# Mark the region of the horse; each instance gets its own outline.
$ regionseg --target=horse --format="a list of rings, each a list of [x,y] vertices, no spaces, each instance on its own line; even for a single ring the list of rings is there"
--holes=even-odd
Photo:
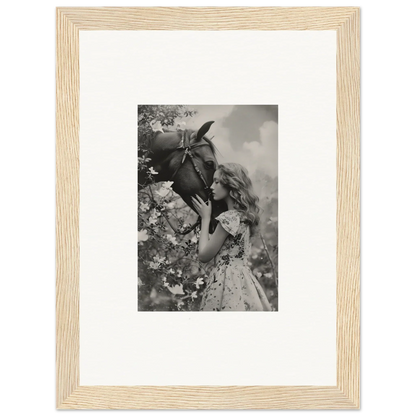
[[[172,188],[195,213],[196,211],[192,203],[191,197],[198,194],[206,203],[211,197],[210,187],[213,181],[213,176],[218,164],[216,157],[216,149],[212,141],[205,136],[214,121],[205,122],[198,130],[183,129],[173,130],[158,130],[147,144],[147,156],[150,160],[146,164],[147,169],[138,171],[138,189],[142,188],[153,182],[172,181]],[[210,226],[210,233],[214,231],[217,222],[215,218],[227,209],[226,203],[222,201],[212,201],[212,210]],[[151,168],[157,173],[152,180],[146,171]],[[199,221],[188,230],[188,232],[195,228]]]

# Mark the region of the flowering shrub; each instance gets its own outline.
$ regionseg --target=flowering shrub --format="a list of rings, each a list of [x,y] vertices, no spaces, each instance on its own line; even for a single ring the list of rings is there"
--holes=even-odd
[[[199,232],[198,228],[186,235],[175,234],[169,225],[168,220],[180,228],[184,228],[197,219],[196,215],[171,189],[172,182],[154,183],[139,192],[138,221],[138,310],[198,311],[207,277],[213,266],[213,262],[201,263],[198,259],[198,248]],[[275,280],[264,246],[260,239],[254,239],[249,264],[254,274],[263,285],[270,301],[277,306],[277,294]]]
[[[198,218],[171,189],[172,182],[153,183],[139,192],[138,215],[138,285],[139,289],[138,304],[138,310],[182,310],[189,311],[198,310],[202,292],[205,286],[205,281],[212,265],[201,263],[198,259],[198,229],[186,235],[175,234],[169,225],[168,220],[176,226],[182,229]],[[148,174],[153,176],[157,173],[148,168]]]

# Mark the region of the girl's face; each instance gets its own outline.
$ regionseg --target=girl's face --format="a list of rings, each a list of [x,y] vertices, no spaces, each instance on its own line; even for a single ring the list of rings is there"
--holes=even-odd
[[[210,188],[212,190],[212,194],[213,200],[218,201],[223,199],[227,197],[229,193],[228,189],[226,188],[220,183],[219,179],[220,175],[218,170],[214,173],[213,182]]]

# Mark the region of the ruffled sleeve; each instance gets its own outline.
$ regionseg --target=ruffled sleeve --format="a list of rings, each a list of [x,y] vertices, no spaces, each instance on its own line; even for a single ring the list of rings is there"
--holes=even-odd
[[[239,211],[231,210],[230,211],[226,211],[222,213],[217,217],[216,218],[221,224],[224,229],[234,237],[237,233],[240,223],[240,216],[238,212]]]

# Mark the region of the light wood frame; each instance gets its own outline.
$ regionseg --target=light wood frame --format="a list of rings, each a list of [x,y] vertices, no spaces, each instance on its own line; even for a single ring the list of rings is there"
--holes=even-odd
[[[56,253],[56,401],[58,409],[358,409],[360,397],[360,131],[360,26],[359,8],[347,7],[327,8],[323,7],[293,8],[267,7],[258,8],[238,7],[217,8],[148,7],[144,8],[56,8]],[[79,30],[337,30],[337,36],[337,264],[337,386],[80,386],[79,369],[79,283],[80,261],[79,228]]]

